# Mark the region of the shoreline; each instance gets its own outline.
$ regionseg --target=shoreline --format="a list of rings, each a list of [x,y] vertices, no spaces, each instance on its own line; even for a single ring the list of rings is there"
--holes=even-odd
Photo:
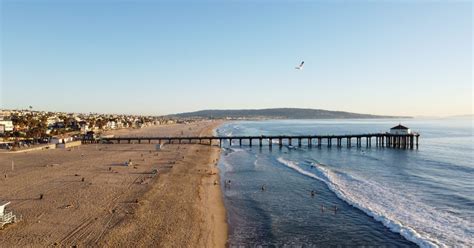
[[[0,155],[0,171],[7,176],[0,178],[0,201],[12,202],[6,209],[24,217],[22,221],[5,227],[0,233],[0,242],[6,246],[27,246],[33,244],[40,246],[58,245],[63,246],[109,246],[117,247],[158,245],[165,247],[170,246],[193,247],[225,247],[227,240],[227,222],[223,196],[219,182],[219,171],[217,167],[221,149],[217,146],[193,144],[167,144],[159,151],[155,150],[157,144],[91,144],[70,150],[58,149]],[[223,122],[211,121],[204,121],[186,125],[178,124],[150,127],[132,130],[117,130],[117,135],[161,134],[166,135],[202,135],[209,134]],[[133,160],[133,165],[125,166],[124,161]],[[11,161],[15,161],[15,169],[11,169]],[[44,198],[38,198],[39,194],[44,194]]]
[[[211,229],[209,241],[206,247],[226,247],[228,236],[228,225],[227,218],[222,189],[220,183],[220,170],[218,166],[221,154],[221,147],[211,146],[210,161],[212,161],[211,176],[209,177],[203,177],[201,187],[205,187],[204,191],[199,190],[204,204],[207,213],[207,217],[210,223],[213,228]],[[205,135],[213,135],[214,131],[223,123],[219,123],[219,124],[206,131]]]

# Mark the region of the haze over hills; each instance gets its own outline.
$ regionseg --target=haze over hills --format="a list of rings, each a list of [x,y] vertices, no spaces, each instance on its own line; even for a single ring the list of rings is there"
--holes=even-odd
[[[230,118],[237,119],[235,118],[258,119],[341,119],[362,118],[366,119],[373,118],[413,118],[409,116],[394,116],[376,115],[355,113],[340,111],[333,111],[318,109],[288,108],[273,108],[269,109],[251,109],[229,110],[205,110],[169,115],[170,117],[187,118]]]

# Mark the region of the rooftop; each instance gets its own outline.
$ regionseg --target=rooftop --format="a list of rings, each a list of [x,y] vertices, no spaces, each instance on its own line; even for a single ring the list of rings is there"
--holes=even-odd
[[[404,126],[400,124],[396,126],[391,128],[392,129],[396,129],[401,130],[399,129],[403,130],[406,130],[410,128]]]

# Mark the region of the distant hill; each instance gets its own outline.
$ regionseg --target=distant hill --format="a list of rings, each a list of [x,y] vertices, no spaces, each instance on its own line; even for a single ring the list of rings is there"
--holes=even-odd
[[[474,118],[474,114],[466,114],[464,115],[459,115],[449,116],[446,118],[450,118],[463,119],[472,119]]]
[[[237,118],[254,119],[339,119],[362,118],[366,119],[371,118],[412,118],[407,116],[388,116],[364,114],[355,113],[339,111],[331,111],[319,109],[286,108],[274,108],[270,109],[253,109],[231,110],[205,110],[169,115],[169,117],[186,118],[214,118],[218,119],[225,118],[239,119]]]

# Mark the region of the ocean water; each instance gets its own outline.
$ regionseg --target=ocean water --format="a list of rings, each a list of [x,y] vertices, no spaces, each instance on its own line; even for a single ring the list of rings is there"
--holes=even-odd
[[[402,120],[404,125],[421,134],[419,150],[404,150],[372,147],[346,148],[344,141],[342,148],[324,146],[308,148],[304,143],[301,148],[285,145],[281,149],[275,144],[272,149],[265,145],[261,149],[257,144],[250,148],[246,140],[241,148],[237,142],[230,147],[228,143],[224,144],[220,162],[221,178],[230,229],[229,246],[337,246],[436,247],[474,247],[474,144],[472,120]],[[259,135],[338,134],[384,132],[398,124],[398,120],[278,120],[274,121],[249,121],[228,123],[218,128],[218,135]]]

